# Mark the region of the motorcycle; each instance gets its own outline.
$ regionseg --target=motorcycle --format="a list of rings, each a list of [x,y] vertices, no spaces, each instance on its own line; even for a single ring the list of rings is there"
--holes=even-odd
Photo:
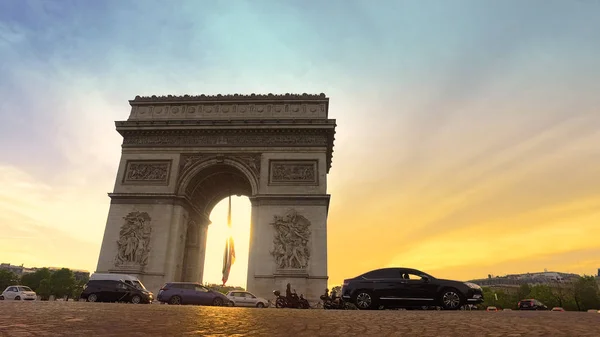
[[[273,292],[276,297],[275,306],[277,308],[289,308],[308,309],[310,308],[309,301],[304,298],[302,293],[299,297],[295,290],[291,293],[291,298],[288,299],[287,297],[281,295],[280,291],[276,290]]]
[[[340,297],[338,297],[336,292],[333,290],[330,296],[327,289],[325,294],[320,296],[320,298],[323,302],[323,308],[327,310],[353,310],[357,308],[350,303],[345,301]]]

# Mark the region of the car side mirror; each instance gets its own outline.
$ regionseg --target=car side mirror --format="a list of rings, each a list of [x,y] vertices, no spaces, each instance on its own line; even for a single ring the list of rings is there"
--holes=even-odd
[[[425,276],[423,276],[422,279],[425,283],[428,283],[430,281],[429,277]]]

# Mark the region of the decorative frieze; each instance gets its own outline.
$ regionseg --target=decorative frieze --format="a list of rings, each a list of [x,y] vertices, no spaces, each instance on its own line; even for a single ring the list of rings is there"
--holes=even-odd
[[[138,96],[133,100],[129,100],[132,108],[129,120],[170,119],[233,119],[292,118],[304,119],[317,118],[327,118],[327,114],[329,99],[324,94],[316,95],[311,94],[259,95],[236,95],[217,95],[211,96],[204,95],[192,96],[188,95],[180,96],[158,96],[142,97]]]
[[[318,185],[318,160],[296,160],[292,161],[286,160],[270,160],[269,175],[269,184],[294,185],[302,184],[303,185]]]
[[[171,160],[127,160],[125,174],[123,180],[123,184],[168,184],[168,180],[170,175]]]
[[[250,133],[228,134],[196,134],[192,133],[188,134],[170,133],[167,132],[158,134],[154,133],[132,133],[124,135],[123,147],[220,147],[263,147],[268,146],[291,147],[316,146],[314,147],[328,146],[328,137],[324,134],[255,134]]]

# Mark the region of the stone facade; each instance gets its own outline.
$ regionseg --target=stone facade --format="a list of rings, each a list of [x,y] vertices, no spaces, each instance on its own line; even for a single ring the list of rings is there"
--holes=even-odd
[[[128,120],[116,122],[117,130],[123,137],[122,154],[113,192],[100,255],[96,272],[112,272],[136,275],[155,293],[167,281],[191,281],[202,282],[209,215],[215,204],[229,195],[247,195],[252,203],[251,231],[247,288],[260,296],[271,297],[274,289],[283,289],[289,281],[298,292],[316,300],[327,285],[327,216],[330,197],[327,193],[327,177],[332,161],[335,121],[327,118],[329,99],[323,95],[269,95],[242,95],[137,97],[130,102],[132,109]]]

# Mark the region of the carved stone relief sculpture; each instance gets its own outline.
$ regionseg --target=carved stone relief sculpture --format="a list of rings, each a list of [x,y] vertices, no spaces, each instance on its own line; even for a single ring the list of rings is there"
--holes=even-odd
[[[147,212],[131,212],[124,217],[125,223],[122,225],[117,243],[117,254],[115,260],[115,266],[120,267],[124,267],[135,266],[142,267],[146,265],[148,261],[148,255],[150,250],[151,218]]]
[[[171,161],[130,161],[127,163],[124,181],[126,183],[146,182],[149,183],[167,183],[170,169]]]
[[[318,184],[317,175],[317,161],[313,160],[301,161],[284,161],[274,160],[270,162],[270,183],[281,184],[289,183],[294,184],[300,183],[305,184]]]
[[[303,216],[298,214],[296,210],[291,209],[282,216],[274,215],[274,221],[270,224],[274,226],[275,231],[273,243],[275,248],[270,253],[275,259],[278,269],[306,269],[310,258],[310,250],[308,244],[311,233],[310,228],[311,222]]]

